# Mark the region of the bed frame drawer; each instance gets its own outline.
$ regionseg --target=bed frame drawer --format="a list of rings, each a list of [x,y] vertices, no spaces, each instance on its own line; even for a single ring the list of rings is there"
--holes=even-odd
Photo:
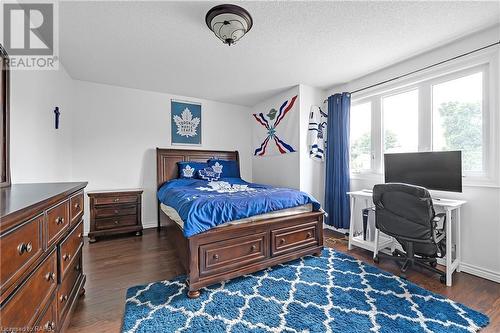
[[[230,271],[249,264],[269,257],[269,234],[265,232],[252,235],[230,239],[220,242],[208,244],[200,246],[200,275]]]
[[[301,225],[278,229],[271,231],[272,251],[273,256],[295,251],[295,250],[317,244],[319,244],[318,233],[318,224],[315,220],[314,222],[305,223]]]

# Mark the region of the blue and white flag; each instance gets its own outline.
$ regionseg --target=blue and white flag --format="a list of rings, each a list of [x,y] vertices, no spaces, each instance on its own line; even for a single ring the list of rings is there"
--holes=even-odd
[[[313,105],[310,110],[308,129],[308,138],[309,154],[310,158],[320,161],[324,161],[325,153],[326,139],[327,119],[328,115],[322,111],[320,107]]]

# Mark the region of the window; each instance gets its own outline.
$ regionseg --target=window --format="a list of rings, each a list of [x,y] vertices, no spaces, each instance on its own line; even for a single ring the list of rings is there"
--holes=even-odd
[[[384,136],[384,152],[390,153],[401,152],[413,152],[418,151],[418,89],[409,91],[382,98]]]
[[[350,167],[354,172],[358,172],[362,170],[367,170],[371,169],[371,157],[372,153],[371,134],[371,102],[359,104],[352,106],[350,112]]]
[[[483,88],[482,90],[483,75],[482,71],[438,84],[432,86],[432,102],[433,124],[432,142],[434,150],[462,150],[462,163],[464,171],[483,171],[483,135],[482,104]]]
[[[371,180],[380,181],[383,170],[384,153],[392,153],[426,151],[442,151],[461,150],[464,184],[496,186],[500,185],[500,152],[496,149],[500,135],[494,131],[500,121],[491,110],[497,110],[499,101],[495,96],[498,89],[498,64],[499,51],[495,51],[460,63],[463,67],[458,69],[448,65],[439,69],[415,76],[411,79],[401,80],[396,84],[388,85],[379,90],[373,90],[353,95],[350,130],[351,168],[353,173]]]

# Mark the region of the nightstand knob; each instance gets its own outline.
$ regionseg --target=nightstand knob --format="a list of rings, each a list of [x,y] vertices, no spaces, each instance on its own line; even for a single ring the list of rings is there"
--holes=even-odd
[[[115,221],[114,222],[115,225],[119,224],[119,221],[117,220]]]
[[[306,236],[306,238],[311,238],[312,237],[312,233],[310,232],[308,232]]]
[[[114,202],[118,202],[121,200],[118,198],[116,198],[115,197]]]
[[[219,259],[219,255],[218,254],[214,254],[213,257],[214,260],[218,260]]]
[[[280,239],[280,244],[283,244],[287,241],[283,238]]]
[[[256,245],[252,245],[251,248],[251,252],[254,252],[256,249],[257,248]]]

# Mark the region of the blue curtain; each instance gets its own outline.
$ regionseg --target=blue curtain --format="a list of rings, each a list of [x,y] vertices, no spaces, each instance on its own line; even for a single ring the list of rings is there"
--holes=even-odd
[[[350,208],[348,195],[346,194],[350,189],[349,154],[350,109],[350,93],[341,93],[332,95],[328,99],[327,151],[326,158],[325,210],[328,215],[326,223],[337,228],[349,229],[350,213]]]

